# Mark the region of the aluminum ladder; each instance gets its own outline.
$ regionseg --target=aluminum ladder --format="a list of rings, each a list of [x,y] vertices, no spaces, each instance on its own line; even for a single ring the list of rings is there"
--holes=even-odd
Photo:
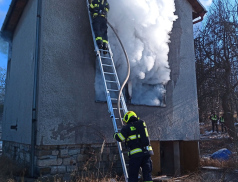
[[[92,25],[92,19],[91,14],[89,10],[89,5],[90,5],[88,0],[86,0],[87,2],[87,6],[90,23],[92,34],[95,50],[95,51],[100,69],[104,85],[105,94],[108,107],[108,111],[110,114],[110,118],[112,119],[114,130],[114,132],[118,132],[120,130],[117,125],[122,123],[122,121],[120,121],[120,117],[116,117],[114,111],[118,113],[117,107],[118,95],[121,87],[120,84],[115,67],[113,59],[112,53],[109,42],[108,45],[108,50],[104,51],[106,50],[99,49],[96,43],[94,31]],[[122,148],[121,143],[122,142],[117,142],[118,149],[125,179],[126,182],[128,182],[128,174],[126,165]],[[123,94],[121,94],[120,99],[121,108],[120,109],[124,115],[128,112]],[[107,53],[108,54],[103,54],[103,51]]]

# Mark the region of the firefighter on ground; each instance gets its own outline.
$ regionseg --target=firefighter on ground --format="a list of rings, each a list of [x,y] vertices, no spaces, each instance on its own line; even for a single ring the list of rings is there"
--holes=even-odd
[[[125,141],[126,145],[129,149],[129,150],[128,154],[130,159],[129,162],[129,169],[128,174],[129,178],[129,182],[138,182],[138,175],[140,167],[142,168],[143,178],[144,181],[148,182],[152,182],[151,171],[152,173],[152,166],[151,155],[153,155],[153,151],[151,146],[147,129],[145,121],[141,120],[137,117],[136,113],[132,111],[128,111],[125,115],[123,119],[123,121],[127,124],[122,127],[122,128],[120,133],[116,133],[114,134],[114,138],[119,142]]]
[[[96,42],[98,46],[99,49],[108,50],[108,46],[107,25],[107,14],[109,10],[109,5],[107,1],[108,0],[92,0],[92,2],[90,5],[89,9],[92,14],[93,19],[92,22],[93,27],[95,35]],[[104,55],[105,54],[108,52],[104,51]]]
[[[225,121],[223,116],[224,115],[220,116],[219,120],[221,125],[221,129],[222,133],[224,128],[225,132],[227,131],[225,124],[224,126]]]
[[[210,119],[212,122],[212,129],[214,133],[214,129],[216,126],[216,130],[218,133],[218,126],[217,121],[218,123],[218,117],[215,113],[214,111],[213,113],[210,117]]]

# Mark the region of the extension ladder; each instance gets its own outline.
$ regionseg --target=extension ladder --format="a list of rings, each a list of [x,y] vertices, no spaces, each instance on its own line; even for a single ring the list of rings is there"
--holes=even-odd
[[[114,111],[119,111],[116,109],[118,109],[116,104],[118,100],[118,95],[121,87],[120,84],[115,67],[113,59],[112,53],[109,42],[108,45],[108,50],[105,50],[99,49],[96,43],[94,32],[92,25],[92,19],[91,14],[89,10],[89,4],[88,0],[86,0],[91,28],[92,34],[95,50],[101,73],[104,85],[106,99],[108,107],[108,111],[110,114],[110,118],[112,118],[113,125],[115,133],[121,130],[117,128],[118,123],[122,124],[122,121],[120,121],[120,117],[116,117]],[[117,142],[120,157],[124,175],[126,182],[128,181],[128,175],[124,157],[121,144],[120,142]],[[119,108],[122,113],[125,114],[128,112],[127,108],[123,94],[121,94],[120,99],[121,108]],[[103,51],[107,53],[108,54],[102,54]]]

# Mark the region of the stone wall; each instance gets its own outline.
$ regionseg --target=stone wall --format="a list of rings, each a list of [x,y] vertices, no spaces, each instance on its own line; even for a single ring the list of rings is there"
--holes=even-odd
[[[30,145],[18,143],[17,142],[13,142],[3,141],[3,155],[4,155],[12,159],[22,165],[26,167],[29,167],[30,165]]]
[[[64,176],[75,176],[90,175],[94,174],[96,177],[98,174],[105,176],[106,174],[115,176],[116,175],[122,175],[122,169],[119,155],[118,150],[116,143],[104,144],[66,145],[58,145],[40,146],[36,146],[36,153],[35,157],[36,161],[36,169],[37,175],[41,176],[52,175],[58,175],[62,174]],[[30,146],[13,142],[4,142],[4,151],[8,151],[3,154],[17,161],[21,164],[28,168],[29,168],[30,164]],[[127,158],[127,156],[124,157]]]

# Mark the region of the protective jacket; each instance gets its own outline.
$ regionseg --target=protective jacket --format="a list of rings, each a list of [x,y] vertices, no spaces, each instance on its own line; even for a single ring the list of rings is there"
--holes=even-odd
[[[107,18],[107,14],[109,10],[109,5],[107,1],[108,0],[93,0],[92,3],[91,3],[89,8],[90,12],[92,12],[94,18],[98,16],[101,16]]]
[[[218,119],[217,115],[214,114],[210,116],[210,119],[213,121],[217,121]]]
[[[221,116],[220,118],[220,122],[223,123],[224,123],[224,117]]]
[[[139,157],[147,155],[153,155],[153,151],[151,146],[150,144],[149,137],[145,121],[141,120],[139,120],[135,118],[134,121],[128,122],[128,124],[124,126],[123,127],[120,133],[115,133],[114,136],[115,139],[120,142],[124,141],[126,142],[126,146],[130,149],[129,150],[128,154],[130,158],[133,157]]]

